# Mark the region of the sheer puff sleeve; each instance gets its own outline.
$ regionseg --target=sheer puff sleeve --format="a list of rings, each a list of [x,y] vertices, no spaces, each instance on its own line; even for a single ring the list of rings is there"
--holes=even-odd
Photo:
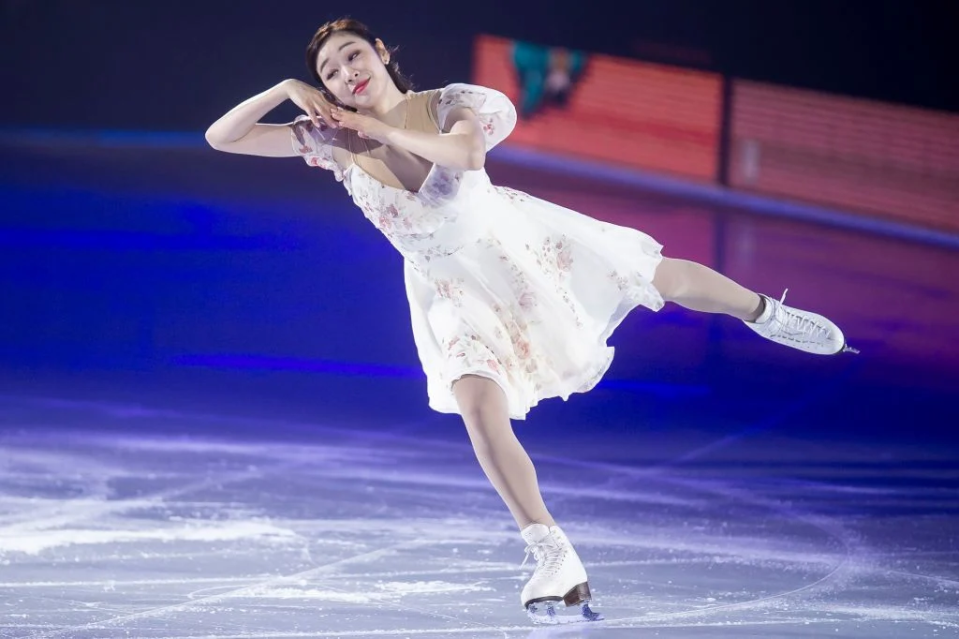
[[[337,180],[342,181],[343,177],[342,169],[333,158],[333,139],[337,131],[323,124],[318,127],[314,125],[308,116],[302,115],[296,118],[291,126],[291,142],[294,150],[307,164],[334,172]]]
[[[481,122],[487,151],[507,138],[515,126],[517,119],[516,109],[507,96],[499,91],[476,85],[461,83],[449,85],[442,89],[437,102],[437,120],[443,130],[447,130],[446,119],[450,112],[457,107],[469,108],[475,113]]]

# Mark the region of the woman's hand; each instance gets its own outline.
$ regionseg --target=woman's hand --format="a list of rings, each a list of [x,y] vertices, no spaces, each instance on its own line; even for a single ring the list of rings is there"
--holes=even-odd
[[[334,128],[338,126],[336,120],[332,117],[331,112],[334,107],[319,90],[299,80],[291,79],[283,82],[288,99],[303,110],[317,128],[323,124]]]
[[[331,112],[332,119],[342,127],[355,130],[360,138],[375,140],[383,144],[389,144],[389,135],[397,129],[374,118],[334,106]]]

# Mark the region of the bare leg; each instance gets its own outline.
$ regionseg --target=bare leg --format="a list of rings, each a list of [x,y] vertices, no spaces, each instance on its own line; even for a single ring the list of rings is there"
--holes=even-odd
[[[692,310],[710,313],[719,313],[729,315],[745,321],[753,321],[761,315],[764,303],[760,296],[725,276],[701,264],[687,260],[664,258],[657,269],[653,283],[665,299]]]
[[[556,525],[547,509],[540,493],[535,469],[528,455],[514,434],[509,417],[506,398],[501,388],[492,380],[478,376],[468,375],[455,382],[453,389],[479,463],[492,484],[506,504],[521,530],[534,523],[550,526]]]

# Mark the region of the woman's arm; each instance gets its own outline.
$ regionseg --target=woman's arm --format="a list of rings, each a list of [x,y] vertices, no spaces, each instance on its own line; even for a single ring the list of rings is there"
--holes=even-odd
[[[480,123],[472,111],[466,108],[453,109],[447,119],[448,133],[433,134],[394,128],[387,136],[387,144],[402,148],[440,166],[463,170],[478,170],[484,167],[486,154],[485,143]]]
[[[316,125],[321,121],[332,122],[329,113],[329,105],[318,90],[296,80],[286,80],[237,105],[211,125],[204,136],[212,148],[225,152],[270,157],[292,157],[297,155],[291,144],[289,124],[263,124],[258,121],[288,98],[307,113]]]
[[[465,108],[458,108],[451,111],[445,122],[448,132],[438,134],[407,130],[392,127],[376,119],[333,107],[332,117],[342,127],[356,130],[360,136],[404,149],[440,166],[461,170],[478,170],[483,168],[485,164],[486,147],[481,125],[472,110]]]

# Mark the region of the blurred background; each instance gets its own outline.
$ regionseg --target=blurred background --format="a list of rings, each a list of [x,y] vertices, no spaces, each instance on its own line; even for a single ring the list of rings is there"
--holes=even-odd
[[[307,636],[636,637],[643,629],[662,637],[943,637],[959,628],[959,500],[959,43],[955,0],[646,0],[423,2],[280,0],[0,0],[0,635],[7,637],[303,637]],[[470,81],[505,92],[520,112],[516,129],[486,160],[491,180],[656,237],[669,255],[700,261],[761,292],[834,319],[860,355],[813,356],[763,340],[735,320],[666,307],[656,314],[639,308],[614,333],[615,361],[593,392],[542,403],[514,428],[535,461],[544,498],[582,552],[606,623],[552,633],[532,631],[518,603],[523,545],[505,508],[481,472],[459,417],[431,412],[412,336],[400,257],[354,205],[335,177],[296,158],[268,159],[217,153],[204,142],[205,129],[233,106],[289,77],[309,81],[304,48],[319,24],[345,15],[363,20],[391,47],[419,90]],[[300,113],[285,103],[266,120],[287,123]]]
[[[667,254],[703,262],[762,292],[835,319],[861,355],[817,358],[763,341],[734,321],[668,308],[657,314],[639,310],[615,333],[616,362],[596,392],[542,405],[531,414],[522,432],[550,434],[559,426],[597,438],[689,433],[707,442],[766,430],[801,438],[883,443],[890,454],[916,446],[955,450],[959,440],[959,103],[955,4],[925,0],[875,2],[652,0],[566,4],[531,1],[458,3],[211,0],[191,3],[106,0],[3,0],[0,4],[0,386],[6,395],[120,402],[339,423],[372,430],[402,423],[422,437],[462,436],[455,417],[431,414],[409,326],[400,259],[358,211],[332,176],[299,161],[240,157],[214,152],[202,140],[205,128],[233,105],[289,76],[309,80],[303,53],[313,31],[327,19],[348,15],[368,23],[396,53],[418,89],[465,81],[501,89],[522,114],[513,136],[491,154],[487,167],[494,182],[531,192],[601,219],[642,229],[665,243]],[[268,120],[289,121],[298,111],[286,103]]]

